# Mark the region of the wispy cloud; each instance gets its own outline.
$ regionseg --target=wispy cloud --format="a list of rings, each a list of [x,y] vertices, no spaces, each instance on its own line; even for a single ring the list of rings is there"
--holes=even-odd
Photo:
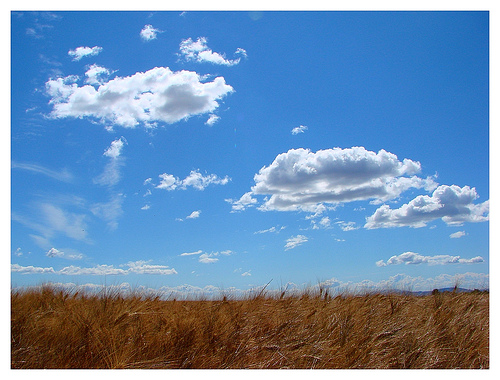
[[[293,249],[299,246],[308,241],[308,239],[306,236],[302,235],[295,235],[297,236],[292,236],[292,237],[286,240],[285,248],[285,252],[287,250]]]
[[[467,235],[465,231],[458,231],[449,235],[450,238],[460,238],[466,235]]]
[[[421,255],[417,253],[411,252],[406,252],[399,255],[390,257],[385,263],[383,260],[376,261],[376,265],[380,267],[384,267],[390,265],[398,265],[402,264],[411,265],[409,264],[415,265],[422,264],[435,265],[458,264],[471,264],[484,262],[484,260],[481,256],[477,256],[473,258],[469,259],[464,259],[459,256],[443,255],[427,256]]]
[[[273,233],[278,233],[285,229],[287,227],[285,226],[280,226],[282,227],[276,226],[274,226],[268,229],[262,230],[260,230],[253,233],[255,234]]]
[[[123,210],[122,206],[125,198],[125,195],[121,193],[111,194],[110,198],[108,202],[102,202],[93,204],[91,208],[91,212],[96,216],[106,221],[108,226],[111,230],[115,230],[118,226],[118,220],[123,214]]]
[[[29,171],[34,173],[41,174],[59,181],[64,182],[72,182],[74,177],[66,168],[60,171],[57,171],[50,169],[38,164],[28,163],[23,163],[12,161],[11,165],[12,169],[19,169]]]
[[[194,252],[186,252],[181,254],[180,256],[186,256],[199,255],[203,253],[202,249]]]
[[[357,227],[355,222],[349,221],[351,222],[339,221],[338,221],[334,223],[340,226],[339,227],[343,230],[341,231],[350,231],[359,229],[361,227]]]
[[[180,256],[194,256],[198,255],[198,261],[201,263],[208,264],[218,262],[220,256],[228,256],[234,253],[233,251],[229,250],[220,251],[208,253],[207,252],[203,253],[202,249],[194,252],[186,252],[179,255]]]
[[[18,222],[38,233],[30,235],[38,245],[44,249],[49,249],[51,239],[58,236],[62,235],[75,240],[88,242],[87,229],[88,216],[84,214],[68,211],[61,206],[50,203],[43,202],[32,205],[32,212],[28,218],[15,212],[12,213],[12,220]]]
[[[126,141],[122,136],[112,142],[110,146],[107,148],[103,154],[103,156],[107,157],[111,160],[106,164],[103,173],[94,179],[94,183],[105,186],[114,186],[120,181],[121,177],[120,169],[124,163],[123,158],[120,157],[123,147],[126,143]]]

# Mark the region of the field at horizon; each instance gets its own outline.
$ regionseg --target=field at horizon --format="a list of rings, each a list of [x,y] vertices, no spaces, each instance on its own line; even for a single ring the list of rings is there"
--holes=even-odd
[[[65,368],[97,369],[114,368],[172,369],[177,368],[212,369],[355,369],[417,369],[489,369],[489,292],[476,290],[471,292],[435,291],[430,295],[415,295],[398,293],[332,294],[325,288],[294,294],[284,291],[271,295],[264,289],[241,300],[222,295],[219,299],[163,300],[153,294],[131,293],[125,296],[114,290],[97,294],[58,289],[50,286],[43,286],[38,289],[11,292],[11,368]]]

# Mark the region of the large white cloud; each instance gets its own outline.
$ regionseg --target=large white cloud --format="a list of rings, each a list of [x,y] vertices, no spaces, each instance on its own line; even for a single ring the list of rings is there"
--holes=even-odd
[[[424,227],[429,222],[438,219],[442,219],[447,225],[460,225],[466,222],[481,222],[489,220],[489,201],[477,204],[472,203],[478,198],[476,189],[465,186],[461,188],[455,185],[450,186],[442,185],[433,191],[432,196],[424,195],[418,196],[406,204],[397,209],[391,209],[389,205],[384,205],[378,208],[373,215],[366,219],[365,228],[370,229],[407,226],[415,228]]]
[[[270,196],[259,209],[263,210],[293,211],[300,210],[316,212],[320,209],[325,209],[323,203],[333,205],[340,203],[361,200],[370,200],[374,203],[379,203],[396,198],[403,192],[411,188],[424,188],[428,190],[434,189],[437,185],[432,178],[421,179],[415,175],[421,171],[420,163],[409,159],[399,160],[397,156],[382,149],[377,153],[367,150],[363,147],[353,147],[348,149],[334,148],[312,152],[308,149],[292,149],[285,153],[279,154],[271,164],[262,168],[254,177],[255,183],[250,192],[244,195],[250,199],[252,195],[263,195]],[[248,202],[233,202],[238,211],[243,209]]]
[[[219,105],[219,101],[225,96],[233,91],[232,87],[226,84],[223,77],[218,77],[209,82],[195,72],[185,71],[172,72],[168,67],[157,67],[145,72],[139,72],[127,77],[116,77],[95,87],[89,84],[81,86],[77,84],[79,77],[71,76],[49,80],[46,84],[46,91],[51,98],[49,102],[53,107],[50,116],[54,118],[64,118],[68,117],[81,118],[87,117],[125,127],[133,128],[140,124],[146,127],[154,126],[158,122],[171,124],[195,115],[213,112]],[[104,72],[101,67],[98,72],[102,74]],[[95,78],[96,72],[89,77]],[[96,79],[91,82],[96,83]]]
[[[473,258],[469,259],[465,259],[458,256],[445,255],[425,256],[417,253],[411,252],[406,252],[399,255],[390,257],[385,263],[383,260],[376,261],[376,265],[380,267],[391,265],[410,264],[416,265],[421,264],[435,265],[458,264],[467,264],[480,263],[485,261],[481,256],[477,256]]]

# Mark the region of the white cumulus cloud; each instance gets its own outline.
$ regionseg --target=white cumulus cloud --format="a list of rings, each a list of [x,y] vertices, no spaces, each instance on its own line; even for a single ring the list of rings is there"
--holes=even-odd
[[[145,72],[139,72],[127,77],[116,77],[106,82],[104,81],[96,88],[89,84],[78,86],[79,78],[75,76],[53,79],[46,82],[46,92],[51,98],[49,103],[53,108],[49,116],[53,118],[64,118],[68,117],[96,119],[102,123],[110,123],[114,125],[131,128],[141,124],[146,128],[154,127],[157,122],[171,124],[188,118],[192,116],[207,113],[212,113],[219,105],[218,101],[233,91],[232,87],[226,84],[223,77],[218,77],[209,82],[195,72],[183,70],[178,72],[173,72],[167,67],[157,67]],[[95,80],[97,73],[88,76]],[[102,67],[98,72],[103,73]]]
[[[420,163],[409,159],[400,160],[392,153],[382,150],[377,153],[367,150],[363,147],[354,147],[346,149],[334,148],[312,152],[308,149],[292,149],[285,153],[279,154],[269,166],[264,166],[254,177],[255,183],[250,192],[244,195],[251,200],[251,195],[267,195],[265,203],[260,206],[260,210],[294,211],[298,210],[316,212],[326,204],[335,205],[341,203],[362,200],[370,200],[374,203],[379,203],[396,198],[403,192],[411,188],[424,188],[432,191],[437,185],[431,177],[425,179],[415,176],[421,169]],[[245,205],[240,203],[234,205],[243,210]]]
[[[140,33],[141,38],[145,41],[150,41],[157,38],[157,34],[162,32],[162,31],[153,27],[153,26],[149,24],[144,26]]]
[[[376,266],[382,267],[390,265],[396,265],[405,264],[407,265],[412,264],[416,265],[421,264],[435,265],[458,264],[469,264],[485,262],[481,255],[470,259],[465,259],[458,256],[445,255],[425,256],[417,253],[411,252],[406,252],[399,255],[393,256],[386,261],[380,260],[376,262]]]
[[[83,47],[78,47],[74,50],[72,50],[68,51],[68,55],[72,56],[74,61],[78,61],[84,57],[98,55],[103,49],[104,48],[98,46],[90,47],[85,47],[81,46]]]
[[[481,222],[489,220],[489,201],[477,204],[472,203],[478,198],[475,188],[467,186],[461,187],[454,185],[450,186],[446,185],[442,185],[433,191],[432,196],[424,195],[418,196],[406,204],[397,209],[392,209],[387,205],[383,205],[376,210],[373,215],[366,219],[365,228],[372,229],[379,228],[400,227],[407,226],[415,228],[425,227],[427,223],[437,219],[442,219],[447,225],[460,225],[466,222]]]

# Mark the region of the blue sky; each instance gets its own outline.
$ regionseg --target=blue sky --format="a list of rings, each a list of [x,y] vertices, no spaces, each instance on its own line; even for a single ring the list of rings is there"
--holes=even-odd
[[[11,13],[11,286],[35,285],[44,282],[83,284],[126,284],[168,290],[250,289],[272,281],[272,286],[308,286],[322,282],[332,287],[395,287],[427,290],[440,286],[488,287],[489,271],[489,12],[21,12]]]

